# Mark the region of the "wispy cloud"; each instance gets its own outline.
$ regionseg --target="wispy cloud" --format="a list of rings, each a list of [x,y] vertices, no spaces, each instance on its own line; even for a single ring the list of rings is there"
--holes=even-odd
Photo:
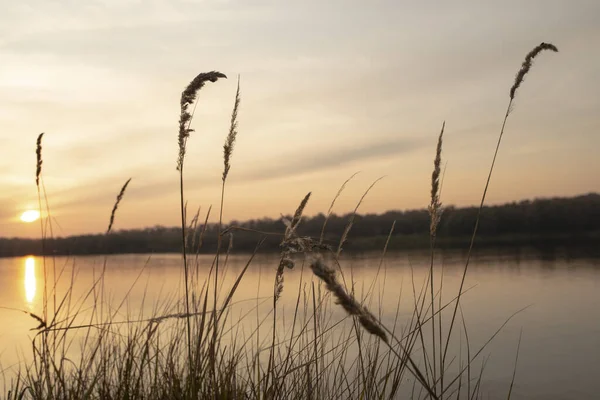
[[[347,167],[351,165],[355,168],[359,168],[374,160],[380,160],[401,156],[430,145],[429,141],[417,139],[398,139],[393,141],[380,141],[359,146],[325,150],[317,147],[288,153],[276,158],[265,160],[256,167],[238,171],[230,178],[230,185],[284,179],[292,179],[297,176]],[[111,176],[96,180],[53,193],[55,207],[59,209],[68,209],[72,207],[83,206],[89,207],[110,205],[114,195],[106,188],[119,186],[124,174],[112,174]],[[173,195],[178,191],[175,175],[163,172],[143,175],[139,169],[127,192],[129,197],[148,199]],[[212,188],[216,189],[220,183],[220,170],[211,170],[195,174],[185,181],[188,190]]]
[[[369,161],[397,156],[408,153],[428,145],[427,141],[416,139],[394,139],[396,140],[367,142],[362,145],[342,146],[326,149],[319,147],[301,149],[295,153],[287,154],[283,157],[274,157],[259,167],[241,172],[232,182],[254,180],[258,181],[293,177],[299,175],[336,168],[344,167],[349,164],[364,165]]]

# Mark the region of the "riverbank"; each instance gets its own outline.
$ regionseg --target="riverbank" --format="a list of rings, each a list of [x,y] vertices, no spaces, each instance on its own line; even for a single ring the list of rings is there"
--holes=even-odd
[[[585,249],[595,250],[600,242],[600,195],[593,193],[574,197],[527,200],[516,203],[484,207],[481,212],[476,247],[530,247],[546,250],[562,248],[574,251]],[[429,229],[430,219],[428,210],[389,211],[381,214],[318,215],[311,217],[304,217],[297,230],[299,235],[313,238],[337,250],[341,236],[346,238],[343,249],[350,252],[375,251],[383,249],[389,237],[388,250],[429,249],[430,243]],[[143,253],[169,253],[182,252],[181,228],[156,226],[142,229],[121,230],[108,234],[91,234],[46,239],[43,248],[41,239],[9,238],[0,238],[0,256],[6,257],[43,254],[70,255]],[[279,252],[285,226],[281,219],[265,218],[241,222],[233,221],[219,229],[217,224],[194,224],[187,229],[186,247],[190,253],[215,253],[220,235],[224,249],[229,247],[229,239],[233,240],[232,252],[253,252],[259,240],[263,240],[258,252]],[[469,246],[473,228],[478,216],[478,209],[474,207],[459,208],[448,206],[443,209],[437,232],[436,243],[439,248],[461,249]],[[347,235],[343,235],[350,222],[351,227]]]

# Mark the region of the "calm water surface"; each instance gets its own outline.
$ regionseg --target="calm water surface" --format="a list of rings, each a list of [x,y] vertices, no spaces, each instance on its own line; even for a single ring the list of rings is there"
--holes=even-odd
[[[464,297],[463,308],[472,348],[478,348],[515,312],[529,305],[526,310],[516,315],[482,353],[485,360],[483,398],[505,398],[511,380],[519,335],[523,331],[513,398],[534,399],[600,399],[600,260],[589,259],[541,258],[522,253],[511,254],[499,253],[482,255],[473,259],[465,286],[472,287]],[[120,255],[105,257],[85,257],[46,259],[46,270],[63,271],[57,283],[59,295],[74,277],[75,281],[73,303],[84,296],[107,262],[104,286],[105,300],[113,304],[115,320],[157,314],[156,307],[178,299],[182,292],[182,272],[180,255]],[[31,340],[37,323],[23,311],[41,313],[44,281],[43,262],[39,257],[0,258],[0,369],[6,377],[30,358]],[[371,298],[370,307],[374,310],[382,309],[384,322],[391,323],[399,302],[401,321],[410,317],[414,301],[412,295],[413,280],[418,289],[422,286],[428,271],[427,255],[419,253],[388,254],[378,274],[379,255],[371,254],[345,258],[343,265],[347,279],[354,279],[356,292],[364,294],[372,287],[376,295]],[[278,262],[277,256],[259,256],[250,267],[236,295],[236,316],[256,306],[257,300],[272,295],[274,271]],[[443,253],[436,262],[444,271],[443,299],[450,300],[457,291],[465,259],[460,253]],[[298,264],[296,269],[286,271],[281,314],[293,312],[299,285],[308,284],[313,277]],[[240,255],[230,259],[224,286],[230,285],[249,257]],[[203,255],[199,260],[199,275],[206,274],[213,258]],[[333,319],[345,317],[341,310],[334,309]],[[267,300],[262,306],[267,313],[269,306]],[[47,278],[51,285],[54,280],[49,274]]]

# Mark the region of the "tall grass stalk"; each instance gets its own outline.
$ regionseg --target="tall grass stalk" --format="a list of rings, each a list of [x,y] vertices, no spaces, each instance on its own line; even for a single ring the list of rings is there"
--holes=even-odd
[[[185,294],[185,304],[186,314],[190,314],[189,293],[189,275],[187,259],[186,238],[186,223],[184,193],[184,181],[183,177],[184,163],[187,141],[190,135],[194,130],[190,128],[193,117],[193,114],[189,112],[189,106],[195,102],[198,93],[204,86],[206,82],[215,82],[220,78],[226,78],[225,74],[215,71],[198,74],[187,86],[181,94],[180,105],[180,112],[178,142],[179,150],[177,162],[177,169],[179,173],[180,203],[181,226],[182,240],[182,256],[184,268]],[[191,325],[188,317],[186,321],[188,356],[189,369],[193,369]]]
[[[477,215],[470,242],[458,292],[459,296],[455,304],[446,338],[442,359],[442,368],[445,364],[448,348],[460,301],[460,294],[463,289],[479,225],[481,214],[485,201],[495,164],[502,139],[508,118],[512,111],[512,107],[517,91],[523,82],[525,77],[530,70],[532,66],[533,59],[545,50],[554,52],[558,52],[557,47],[552,44],[542,42],[527,54],[523,63],[516,75],[514,82],[509,91],[509,100],[502,124],[483,192],[478,209]]]
[[[296,230],[301,221],[304,210],[311,196],[311,191],[304,197],[297,208],[291,220],[287,220],[284,216],[282,220],[286,227],[282,241],[280,245],[282,249],[280,258],[275,275],[273,291],[272,314],[273,322],[271,340],[267,370],[263,387],[263,392],[266,399],[272,397],[276,389],[275,384],[275,349],[276,337],[277,315],[277,303],[280,298],[284,288],[284,272],[286,268],[291,269],[296,265],[290,256],[296,252],[306,250],[304,241],[297,236]]]
[[[212,361],[216,360],[217,342],[218,332],[217,315],[216,311],[219,287],[218,281],[219,279],[219,265],[223,234],[222,230],[225,190],[225,185],[231,166],[231,159],[238,132],[238,122],[237,117],[241,100],[240,93],[240,79],[238,75],[236,94],[230,121],[230,128],[223,147],[223,154],[224,166],[222,178],[220,204],[219,213],[217,245],[215,267],[213,295],[214,312],[213,315],[213,328]],[[213,362],[213,378],[216,385],[216,367]],[[230,236],[230,246],[232,244]]]
[[[42,152],[43,148],[42,141],[44,134],[43,132],[38,135],[36,142],[36,171],[35,178],[40,218],[40,228],[42,251],[43,274],[44,278],[42,306],[42,319],[36,316],[33,318],[40,322],[39,328],[47,327],[48,321],[48,273],[46,261],[46,227],[43,225],[45,220],[43,216],[44,210],[42,206],[42,192],[44,197],[46,196],[42,178],[42,167],[43,163]],[[45,377],[47,386],[51,388],[50,375],[50,367],[47,362],[49,358],[49,338],[46,332],[40,337],[41,345],[41,355],[40,359],[42,362],[41,369],[44,371],[43,376]],[[50,216],[48,212],[46,219],[49,223]],[[55,299],[53,308],[55,312],[56,300]],[[55,345],[52,349],[55,350]]]
[[[444,121],[439,135],[436,148],[436,154],[434,160],[434,168],[432,173],[431,186],[431,200],[428,208],[430,216],[430,268],[429,275],[431,304],[430,304],[432,316],[435,314],[434,276],[435,239],[438,225],[441,217],[442,209],[440,198],[441,155],[442,151],[443,136],[445,127]],[[437,369],[436,344],[436,322],[434,318],[431,323],[432,339],[432,352],[433,366],[432,375],[434,382],[437,381],[438,372]],[[443,373],[440,365],[441,385],[443,388]],[[438,328],[440,335],[442,327],[440,322]],[[433,391],[436,392],[436,386],[434,386]],[[440,299],[442,294],[440,289]]]

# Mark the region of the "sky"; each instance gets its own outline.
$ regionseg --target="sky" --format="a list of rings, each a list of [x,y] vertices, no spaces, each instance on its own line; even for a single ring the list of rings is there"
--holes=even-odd
[[[292,213],[307,192],[313,192],[305,213],[326,212],[341,184],[357,171],[333,209],[337,214],[351,211],[372,182],[383,176],[361,204],[360,213],[427,207],[437,136],[445,120],[443,203],[464,206],[479,202],[515,75],[527,52],[542,41],[554,43],[561,52],[540,54],[518,93],[503,140],[488,196],[489,205],[541,197],[576,195],[599,191],[600,105],[599,1],[530,0],[427,2],[334,0],[330,1],[126,0],[24,0],[4,4],[0,19],[0,236],[39,237],[40,225],[20,222],[20,213],[39,206],[35,182],[35,140],[44,131],[42,177],[57,236],[105,231],[116,195],[127,178],[133,178],[117,213],[115,229],[179,225],[179,184],[176,168],[180,92],[196,74],[218,69],[230,78],[206,85],[199,95],[185,162],[185,197],[191,211],[201,207],[202,216],[213,205],[212,220],[217,216],[223,167],[222,148],[228,130],[238,74],[241,80],[239,131],[225,192],[224,221],[278,216]]]

